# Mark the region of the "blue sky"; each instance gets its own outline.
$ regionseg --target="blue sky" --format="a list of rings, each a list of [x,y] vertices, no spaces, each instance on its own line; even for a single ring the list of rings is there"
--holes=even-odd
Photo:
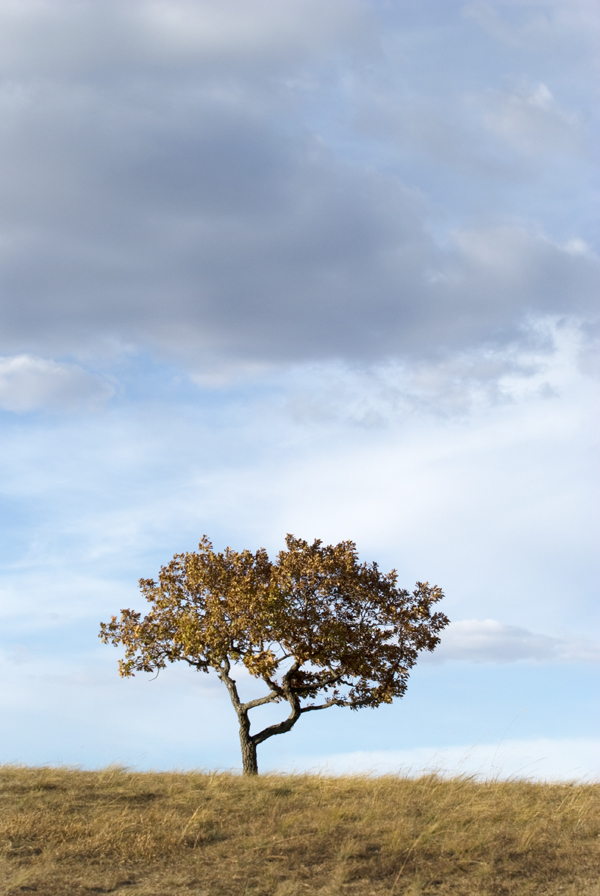
[[[443,587],[451,623],[435,653],[419,660],[404,700],[377,711],[319,713],[261,747],[262,768],[389,769],[435,767],[498,774],[588,778],[600,776],[598,583],[598,112],[597,91],[600,12],[592,0],[361,2],[353,0],[200,0],[120,3],[109,0],[0,0],[0,479],[0,761],[96,766],[119,761],[138,768],[238,767],[236,718],[218,681],[173,666],[154,680],[120,681],[116,669],[117,651],[98,642],[98,623],[123,607],[144,608],[136,584],[207,533],[217,547],[281,549],[286,532],[330,542],[353,539],[363,558],[398,570],[402,586],[426,579]]]

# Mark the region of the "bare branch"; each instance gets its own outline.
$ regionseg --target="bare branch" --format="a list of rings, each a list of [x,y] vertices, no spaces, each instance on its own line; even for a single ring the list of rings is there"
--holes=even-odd
[[[270,694],[264,696],[245,703],[241,704],[242,711],[247,712],[253,708],[273,702],[277,702],[281,699],[281,695],[273,689]]]
[[[292,729],[300,717],[302,711],[298,701],[296,705],[292,705],[292,710],[288,718],[280,723],[269,726],[251,737],[254,744],[258,745],[273,736],[286,733]]]
[[[346,702],[338,700],[334,700],[318,705],[310,705],[301,708],[301,715],[307,712],[320,710],[332,707],[333,706],[346,706],[351,705]]]
[[[217,666],[215,666],[217,673],[228,689],[232,703],[239,716],[243,710],[243,706],[240,700],[235,680],[231,678],[229,674],[231,667],[231,665],[227,657]]]

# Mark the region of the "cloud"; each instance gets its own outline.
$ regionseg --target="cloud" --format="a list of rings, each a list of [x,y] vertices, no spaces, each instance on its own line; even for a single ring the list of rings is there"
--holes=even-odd
[[[559,106],[547,85],[541,81],[538,85],[524,87],[518,91],[505,91],[489,97],[488,102],[489,110],[485,116],[485,121],[492,132],[505,140],[510,147],[522,152],[537,155],[543,152],[577,151],[581,142],[581,137],[579,123],[574,115],[565,113]]]
[[[199,371],[340,359],[377,362],[389,357],[437,359],[475,347],[504,345],[520,338],[525,314],[589,316],[595,306],[599,262],[594,253],[571,253],[552,235],[513,220],[459,223],[439,241],[432,204],[421,186],[387,166],[362,162],[359,133],[345,141],[343,118],[351,115],[354,99],[348,83],[366,78],[354,54],[364,31],[370,48],[380,23],[362,7],[335,2],[281,5],[265,0],[250,15],[244,3],[140,3],[133,5],[55,2],[0,5],[9,43],[0,95],[0,133],[5,160],[0,191],[0,279],[4,295],[0,319],[3,351],[53,356],[111,352],[132,346],[150,349]],[[524,123],[524,111],[558,121],[538,91],[517,106],[521,139],[533,140],[542,125]],[[515,137],[514,103],[511,99],[494,127]],[[390,66],[365,45],[384,78]]]
[[[75,364],[60,363],[50,360],[23,354],[12,357],[0,357],[0,409],[21,413],[37,410],[71,411],[83,409],[88,410],[99,410],[112,396],[115,390],[106,380],[91,374]]]
[[[125,5],[115,0],[106,0],[100,5],[91,0],[74,3],[69,0],[24,0],[20,3],[3,0],[0,4],[0,44],[1,54],[0,71],[50,77],[77,76],[84,72],[93,76],[106,71],[108,59],[113,74],[134,68],[148,72],[189,65],[212,67],[221,63],[233,63],[237,70],[285,65],[290,56],[305,54],[307,42],[318,52],[329,50],[342,39],[361,44],[365,39],[365,18],[360,4],[354,0],[330,0],[325,4],[312,0],[290,0],[284,6],[273,0],[257,0],[252,7],[238,0],[135,0]]]
[[[309,757],[287,758],[276,765],[277,770],[292,772],[308,772],[339,775],[348,774],[398,774],[412,776],[435,773],[448,776],[463,775],[473,776],[479,779],[505,779],[510,778],[549,781],[600,781],[600,740],[592,738],[538,738],[529,740],[504,739],[498,743],[454,746],[441,748],[423,747],[401,750],[360,751]]]
[[[565,629],[584,639],[596,613],[597,454],[589,423],[596,398],[594,386],[577,370],[567,351],[537,375],[499,379],[508,394],[494,401],[477,400],[469,413],[456,414],[457,396],[444,394],[444,382],[420,383],[414,405],[401,371],[319,366],[263,382],[262,389],[198,390],[173,382],[171,371],[144,370],[132,401],[125,387],[102,415],[6,418],[0,445],[0,521],[4,587],[0,603],[5,613],[88,612],[81,608],[134,606],[139,599],[136,584],[140,575],[152,575],[177,551],[196,550],[201,533],[208,533],[218,547],[281,549],[285,532],[334,543],[351,537],[365,560],[377,560],[383,569],[397,568],[403,588],[425,579],[444,587],[446,611],[451,619],[492,618],[537,631],[560,637]],[[438,407],[451,406],[442,414],[422,414],[421,395]],[[126,594],[116,590],[116,580],[126,583]]]
[[[555,397],[570,387],[593,347],[580,328],[560,319],[530,320],[523,328],[521,340],[503,347],[477,349],[452,355],[442,360],[427,358],[408,364],[393,359],[381,364],[324,363],[294,367],[285,378],[287,409],[296,421],[314,424],[348,423],[363,427],[386,427],[413,413],[425,411],[447,416],[471,414],[477,409],[545,397]],[[205,378],[197,377],[199,384],[205,384]]]
[[[524,700],[546,714],[545,731],[590,734],[589,682],[597,647],[563,633],[587,637],[595,613],[596,456],[589,424],[595,386],[581,368],[589,359],[599,275],[591,146],[596,121],[592,49],[582,2],[493,2],[490,28],[440,0],[393,4],[343,0],[105,0],[0,0],[0,405],[5,408],[0,456],[3,633],[31,651],[3,664],[12,686],[2,692],[14,710],[9,758],[33,762],[78,762],[82,736],[88,764],[119,759],[152,768],[238,762],[234,714],[230,714],[232,752],[197,750],[217,736],[213,713],[190,714],[175,694],[180,678],[120,683],[107,650],[105,702],[89,701],[98,621],[123,606],[141,607],[136,582],[207,532],[219,547],[280,549],[285,531],[330,542],[355,538],[363,557],[397,569],[403,586],[425,577],[444,586],[448,616],[472,622],[453,624],[428,668],[416,671],[412,691],[420,708],[413,723],[399,715],[385,738],[366,720],[358,722],[356,745],[382,749],[431,725],[420,744],[456,734],[461,745],[520,710]],[[103,406],[117,380],[120,387],[103,414],[22,414],[37,409],[83,411]],[[59,659],[74,659],[60,668],[45,664],[44,642]],[[177,748],[147,752],[165,731]],[[120,693],[119,725],[105,723]],[[429,703],[418,690],[435,679]],[[465,692],[476,683],[482,694],[475,702]],[[155,726],[164,709],[173,724]],[[177,716],[193,721],[180,732]],[[498,20],[508,36],[492,33]]]
[[[470,619],[451,623],[443,633],[441,643],[432,655],[426,658],[431,662],[442,662],[455,660],[478,663],[510,663],[524,661],[539,663],[568,663],[587,662],[600,663],[600,644],[582,639],[568,639],[538,634],[517,626],[504,624],[493,619],[479,620]]]

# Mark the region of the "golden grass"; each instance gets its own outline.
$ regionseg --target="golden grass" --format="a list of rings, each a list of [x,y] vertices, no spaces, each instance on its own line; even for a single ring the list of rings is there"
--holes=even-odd
[[[255,780],[227,774],[177,773],[136,773],[114,767],[99,772],[0,766],[0,891],[8,896],[30,892],[45,896],[115,892],[128,896],[226,896],[285,896],[346,894],[404,896],[423,894],[570,894],[574,896],[600,896],[600,785],[541,784],[525,782],[484,782],[428,776],[417,779],[263,775]]]

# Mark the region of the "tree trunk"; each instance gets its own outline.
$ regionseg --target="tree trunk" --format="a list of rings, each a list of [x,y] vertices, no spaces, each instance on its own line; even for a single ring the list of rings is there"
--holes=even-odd
[[[240,716],[240,727],[239,731],[244,775],[258,775],[257,752],[257,746],[250,735],[250,724],[247,714]]]
[[[245,741],[242,741],[241,746],[243,766],[243,775],[258,775],[257,752],[257,745],[251,740],[249,739]]]

